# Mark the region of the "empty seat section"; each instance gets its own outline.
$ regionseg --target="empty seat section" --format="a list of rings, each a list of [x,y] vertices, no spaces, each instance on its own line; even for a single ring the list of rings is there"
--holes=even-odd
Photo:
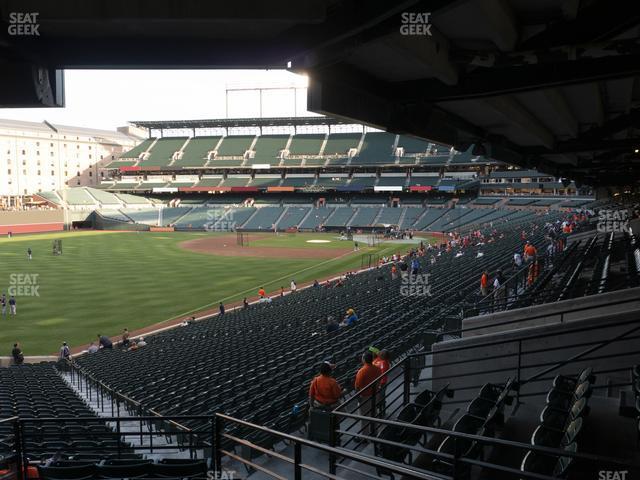
[[[355,209],[350,207],[337,207],[334,212],[325,222],[325,226],[330,227],[346,227],[348,222],[353,216],[355,212]]]
[[[219,145],[214,160],[210,161],[209,166],[214,168],[217,167],[240,166],[244,161],[244,155],[250,148],[255,138],[255,135],[239,135],[235,136],[226,136]]]
[[[291,228],[298,227],[301,222],[307,214],[311,211],[311,207],[289,207],[284,214],[278,224],[278,229],[286,229]]]
[[[416,221],[410,228],[417,230],[432,230],[432,224],[435,222],[448,212],[448,209],[434,208],[430,208],[432,209],[427,209],[423,216],[419,217]]]
[[[272,230],[273,226],[284,211],[284,207],[262,207],[257,210],[254,216],[249,219],[241,228],[251,230],[253,229],[258,230]]]
[[[294,187],[303,187],[311,185],[315,183],[315,177],[311,176],[288,176],[282,181],[281,186]]]
[[[168,166],[172,161],[174,153],[180,150],[187,140],[187,137],[169,137],[165,138],[160,138],[151,149],[147,157],[139,162],[139,166],[143,167],[154,166]]]
[[[359,207],[356,213],[351,221],[350,226],[355,227],[370,227],[374,225],[374,220],[378,214],[380,210],[379,208],[371,207]]]
[[[145,140],[136,146],[132,149],[124,153],[119,157],[122,159],[133,159],[137,160],[141,154],[145,152],[153,143],[156,139],[153,137]]]
[[[281,159],[279,157],[280,152],[285,149],[285,148],[291,135],[263,135],[258,137],[254,146],[255,156],[247,161],[249,165],[258,164],[278,165]]]
[[[392,225],[398,225],[401,215],[408,209],[404,208],[397,208],[383,207],[377,220],[375,224]]]
[[[357,188],[361,190],[372,189],[376,183],[377,180],[376,177],[370,176],[372,177],[354,177],[348,185],[353,188]]]
[[[326,219],[333,213],[334,209],[327,207],[316,208],[314,207],[309,214],[299,226],[300,229],[309,229],[314,230],[325,223]]]
[[[193,137],[185,147],[182,153],[182,157],[174,162],[173,167],[202,167],[208,162],[209,152],[214,151],[220,140],[221,136],[205,136],[203,137]]]
[[[369,132],[365,134],[361,149],[357,156],[353,158],[351,164],[356,165],[379,164],[391,164],[395,162],[395,157],[393,149],[396,137],[395,134],[384,132]]]
[[[429,145],[428,141],[412,137],[402,136],[402,134],[399,138],[397,147],[402,147],[404,151],[403,155],[399,160],[400,164],[415,164],[419,157],[426,155]]]
[[[221,184],[221,186],[228,187],[247,187],[252,177],[246,175],[244,176],[233,176],[229,175]]]

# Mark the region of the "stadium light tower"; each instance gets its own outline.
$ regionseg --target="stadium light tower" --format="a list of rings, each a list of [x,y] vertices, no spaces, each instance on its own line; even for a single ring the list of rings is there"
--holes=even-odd
[[[290,85],[259,87],[225,87],[225,114],[226,118],[232,118],[230,115],[231,111],[230,106],[234,93],[248,93],[257,92],[258,96],[257,104],[258,106],[258,112],[257,117],[261,118],[263,117],[292,116],[296,117],[299,115],[298,98],[306,98],[306,91],[307,87],[303,85],[290,84]],[[265,116],[265,99],[277,92],[282,92],[286,98],[284,102],[278,102],[277,112],[268,112]],[[248,95],[242,95],[243,100],[246,102]],[[247,102],[251,107],[255,106],[253,102]],[[241,117],[251,116],[242,113]],[[247,105],[243,105],[242,108],[247,108]],[[301,93],[304,97],[299,97]]]

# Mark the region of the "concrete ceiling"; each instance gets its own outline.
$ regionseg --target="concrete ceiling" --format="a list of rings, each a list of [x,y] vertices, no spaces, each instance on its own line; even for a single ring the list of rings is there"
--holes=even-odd
[[[466,150],[470,144],[496,159],[594,185],[634,186],[640,179],[640,66],[640,2],[616,2],[615,7],[605,0],[483,0],[433,1],[344,0],[272,1],[236,0],[232,2],[101,0],[82,2],[70,0],[0,0],[0,15],[5,24],[0,37],[0,105],[58,105],[63,102],[61,68],[288,68],[310,75],[309,109],[340,118],[354,120],[394,132],[418,136]],[[11,12],[38,12],[39,36],[11,36],[7,30]]]

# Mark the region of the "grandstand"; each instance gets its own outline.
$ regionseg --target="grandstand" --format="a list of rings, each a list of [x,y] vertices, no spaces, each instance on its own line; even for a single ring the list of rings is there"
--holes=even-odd
[[[532,171],[515,171],[489,159],[428,142],[380,131],[248,135],[153,137],[128,154],[135,171],[114,160],[102,188],[64,189],[39,195],[49,205],[88,215],[95,229],[193,232],[241,232],[259,243],[268,232],[323,232],[335,239],[350,230],[365,246],[374,234],[388,242],[383,251],[405,251],[437,238],[418,259],[421,272],[428,273],[428,295],[404,295],[416,285],[393,273],[388,259],[340,280],[339,287],[309,288],[217,316],[209,313],[194,321],[148,335],[147,345],[132,352],[117,348],[79,356],[72,361],[0,370],[0,408],[19,419],[0,421],[1,455],[10,460],[18,448],[30,466],[56,455],[50,466],[38,466],[42,478],[131,476],[200,477],[207,471],[249,470],[280,471],[287,451],[297,448],[311,459],[305,468],[338,478],[500,478],[584,478],[597,454],[603,465],[634,470],[637,452],[627,446],[637,434],[633,380],[640,357],[626,345],[635,320],[628,320],[640,279],[640,256],[633,233],[604,234],[594,229],[595,209],[611,207],[587,195],[576,196],[558,180]],[[353,382],[361,353],[371,346],[387,348],[394,356],[389,385],[376,400],[385,406],[363,416]],[[333,375],[348,392],[340,406],[326,413],[307,407],[308,383],[326,358],[336,365]],[[588,323],[594,314],[568,321],[540,320],[563,310],[572,315],[587,295],[603,324]],[[324,318],[356,308],[360,321],[331,335],[324,333]],[[481,295],[478,286],[481,272],[502,273],[504,294]],[[523,248],[523,234],[540,252],[535,264],[514,265],[513,253]],[[559,232],[563,221],[571,222],[578,233],[562,235],[563,247],[549,249],[549,228]],[[607,448],[589,438],[608,424],[614,425],[621,438],[609,436]],[[34,377],[43,378],[25,405],[17,399]],[[52,440],[50,418],[60,418],[64,437]],[[55,389],[66,401],[47,405],[41,399]],[[14,428],[21,429],[21,446],[15,447]],[[602,330],[595,341],[586,333],[595,328]],[[362,430],[362,421],[374,424],[373,432]],[[590,358],[591,349],[606,352]]]

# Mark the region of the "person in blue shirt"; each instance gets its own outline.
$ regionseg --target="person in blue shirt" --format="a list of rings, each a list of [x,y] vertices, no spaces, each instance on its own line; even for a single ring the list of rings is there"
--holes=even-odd
[[[345,317],[342,323],[341,322],[341,326],[350,326],[354,324],[358,319],[358,317],[353,308],[349,308],[351,309],[348,309]]]
[[[416,275],[419,273],[420,265],[420,264],[417,258],[413,258],[412,262],[411,260],[411,265],[412,275]]]

